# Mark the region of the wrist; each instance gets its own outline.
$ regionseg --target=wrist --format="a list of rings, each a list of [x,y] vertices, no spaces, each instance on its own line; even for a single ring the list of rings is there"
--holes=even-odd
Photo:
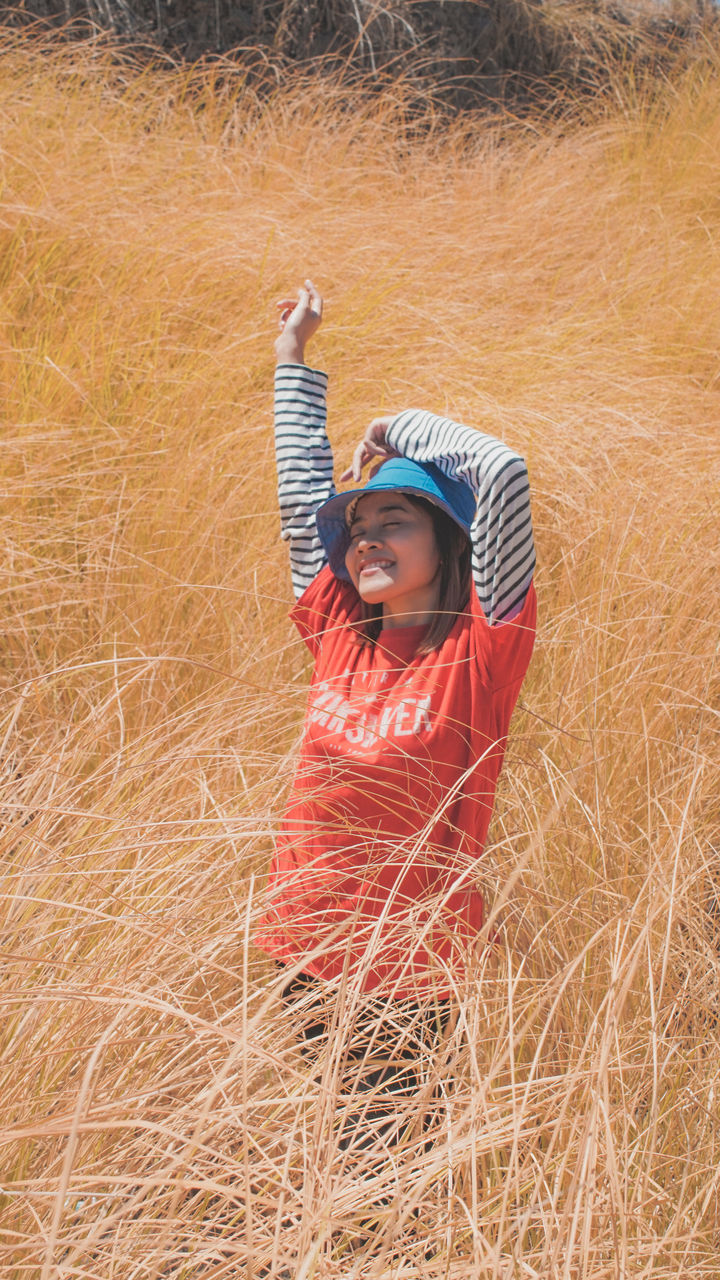
[[[278,365],[284,363],[305,365],[304,352],[304,345],[292,340],[288,341],[284,341],[281,337],[275,344],[276,357]]]

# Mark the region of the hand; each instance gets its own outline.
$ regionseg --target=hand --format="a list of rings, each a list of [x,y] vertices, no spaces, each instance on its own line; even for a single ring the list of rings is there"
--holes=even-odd
[[[298,299],[281,299],[276,304],[279,314],[278,322],[281,332],[275,343],[278,362],[303,364],[305,345],[318,329],[322,321],[323,301],[322,297],[311,281],[306,279],[304,287],[298,290]]]
[[[377,464],[371,473],[373,475],[380,465],[389,458],[402,456],[386,442],[386,433],[395,415],[391,415],[374,419],[366,430],[362,439],[354,451],[352,465],[343,472],[340,478],[341,483],[351,479],[360,482],[363,467],[373,459],[377,459]]]

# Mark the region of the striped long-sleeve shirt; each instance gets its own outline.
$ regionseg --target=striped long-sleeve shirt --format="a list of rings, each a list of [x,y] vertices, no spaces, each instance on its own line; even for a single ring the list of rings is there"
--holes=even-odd
[[[449,477],[466,481],[477,497],[477,508],[471,531],[473,576],[484,614],[491,624],[512,618],[520,611],[533,575],[535,560],[527,471],[523,459],[493,437],[423,410],[407,410],[394,417],[386,435],[389,446],[416,462],[433,462]],[[315,526],[315,511],[334,491],[332,453],[326,430],[327,374],[301,365],[278,365],[275,384],[275,435],[282,537],[289,542],[293,588],[298,598],[325,564],[326,557]]]

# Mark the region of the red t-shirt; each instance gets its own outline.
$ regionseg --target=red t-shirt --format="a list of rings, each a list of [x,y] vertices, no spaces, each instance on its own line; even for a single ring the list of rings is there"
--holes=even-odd
[[[429,988],[439,995],[448,994],[482,925],[484,900],[473,878],[487,833],[511,715],[531,656],[535,633],[536,601],[532,585],[518,617],[490,628],[473,587],[468,612],[459,616],[444,643],[429,654],[414,656],[425,628],[383,629],[375,645],[360,645],[352,625],[360,615],[358,593],[324,567],[290,614],[315,658],[299,765],[269,874],[269,903],[256,940],[260,948],[283,962],[302,965],[303,971],[329,980],[347,972],[367,992],[383,983],[395,998],[410,998]]]

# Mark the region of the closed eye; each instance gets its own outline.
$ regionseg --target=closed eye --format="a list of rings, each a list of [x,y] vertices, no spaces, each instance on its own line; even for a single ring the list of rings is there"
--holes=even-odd
[[[363,527],[351,529],[349,533],[349,540],[351,543],[366,535],[366,530]],[[407,522],[400,519],[384,520],[382,523],[382,530],[389,529],[396,527],[400,527]]]

